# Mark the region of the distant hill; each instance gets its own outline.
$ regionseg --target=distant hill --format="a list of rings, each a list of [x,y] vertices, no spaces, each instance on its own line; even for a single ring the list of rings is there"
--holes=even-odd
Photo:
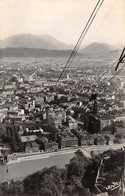
[[[5,39],[0,41],[0,47],[3,48],[36,48],[52,50],[64,50],[71,49],[72,47],[64,43],[59,41],[53,37],[49,35],[38,35],[26,34],[22,34],[20,35],[16,35],[6,38]]]
[[[4,48],[0,49],[0,57],[33,57],[37,58],[46,57],[67,57],[71,54],[71,50],[50,50],[44,49],[28,48]],[[80,55],[79,53],[76,55]]]
[[[15,35],[7,38],[3,40],[0,40],[0,57],[39,57],[37,58],[44,57],[56,57],[60,56],[64,57],[65,56],[69,56],[71,53],[72,48],[73,50],[73,46],[69,45],[66,44],[56,39],[50,35],[39,35],[25,34],[21,34],[19,35]],[[90,54],[108,53],[114,54],[113,49],[110,45],[103,43],[93,43],[78,51],[79,56],[80,55],[87,54],[85,53]]]
[[[43,35],[37,35],[36,37],[42,41],[46,41],[45,42],[50,44],[55,47],[56,50],[61,50],[59,49],[63,50],[66,50],[71,49],[74,47],[72,45],[68,45],[56,39],[50,35],[45,34]],[[49,47],[48,49],[50,49]]]
[[[93,43],[87,46],[87,47],[82,49],[80,52],[83,53],[106,53],[112,50],[111,46],[107,44],[103,43]]]

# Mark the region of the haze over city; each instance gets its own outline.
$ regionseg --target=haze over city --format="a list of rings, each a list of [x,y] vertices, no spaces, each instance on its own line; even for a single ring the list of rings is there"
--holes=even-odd
[[[98,0],[76,0],[78,1],[72,0],[65,0],[61,1],[55,0],[24,0],[20,1],[12,0],[10,1],[8,0],[0,1],[1,7],[1,39],[18,34],[34,34],[32,35],[41,34],[49,34],[59,40],[67,44],[75,44],[87,21],[94,7]],[[89,44],[93,42],[100,42],[107,43],[113,45],[123,45],[125,38],[124,33],[125,29],[124,25],[125,21],[125,0],[105,0],[97,16],[84,41],[83,45]]]

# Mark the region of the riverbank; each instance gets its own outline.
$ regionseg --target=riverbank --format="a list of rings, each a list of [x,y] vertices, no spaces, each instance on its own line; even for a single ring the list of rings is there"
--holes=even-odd
[[[8,163],[6,165],[0,166],[0,183],[9,181],[13,179],[14,180],[22,179],[26,177],[26,176],[36,172],[43,169],[44,167],[48,167],[55,166],[55,165],[59,167],[63,167],[67,164],[68,164],[71,158],[73,158],[74,154],[73,152],[66,152],[66,153],[51,155],[48,156],[47,154],[46,156],[40,155],[36,156],[36,155],[29,158],[29,157],[22,158]]]
[[[91,151],[95,151],[97,154],[102,153],[102,152],[107,150],[110,149],[110,148],[115,150],[116,149],[121,148],[124,146],[121,144],[115,144],[111,145],[100,145],[96,146],[98,145],[86,146],[80,146],[69,148],[61,149],[57,151],[47,152],[43,152],[27,153],[28,154],[24,153],[17,153],[10,155],[9,162],[8,161],[7,165],[10,164],[19,162],[23,161],[39,159],[47,158],[51,156],[60,155],[62,154],[73,153],[79,149],[82,150],[83,154],[87,157],[91,158]]]
[[[109,149],[113,149],[115,150],[123,147],[123,145],[119,145],[113,145],[107,146],[109,145],[101,146],[89,146],[79,147],[72,149],[65,149],[60,151],[54,152],[43,153],[35,155],[20,157],[15,160],[11,160],[5,165],[0,166],[0,183],[9,181],[13,179],[13,180],[17,180],[25,178],[26,176],[36,172],[43,169],[45,167],[49,167],[54,166],[63,167],[67,164],[69,163],[70,159],[74,157],[75,154],[74,153],[77,149],[81,149],[84,155],[89,157],[90,156],[90,152],[93,151],[97,153],[101,153]]]
[[[20,162],[33,160],[42,159],[48,158],[52,156],[61,155],[66,154],[73,153],[78,149],[67,149],[64,151],[53,152],[43,153],[32,154],[22,157],[24,156],[20,157],[16,158],[18,159],[12,160],[14,159],[10,160],[9,161],[6,165],[8,165],[14,163]]]

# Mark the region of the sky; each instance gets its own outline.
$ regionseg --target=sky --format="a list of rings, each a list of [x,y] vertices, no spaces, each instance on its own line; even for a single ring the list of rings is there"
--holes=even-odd
[[[17,34],[49,34],[61,41],[67,44],[75,44],[79,37],[85,25],[97,2],[97,0],[0,0],[0,40],[10,36]],[[105,0],[91,27],[84,40],[83,45],[89,44],[93,42],[103,42],[113,45],[124,45],[125,39],[125,0]]]

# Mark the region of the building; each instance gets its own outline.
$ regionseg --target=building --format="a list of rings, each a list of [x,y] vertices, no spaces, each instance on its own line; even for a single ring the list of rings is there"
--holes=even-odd
[[[57,142],[59,146],[60,149],[65,148],[76,146],[78,146],[78,138],[74,135],[68,130],[62,131],[64,130],[60,130],[57,134]]]
[[[112,116],[103,115],[99,115],[91,113],[86,113],[84,117],[84,128],[91,134],[98,133],[104,130],[105,132],[108,131],[106,132],[111,132],[111,129],[104,129],[109,127],[113,124],[112,123],[114,120]]]
[[[32,153],[32,147],[30,143],[26,143],[25,146],[25,153]]]
[[[17,89],[15,93],[16,95],[20,95],[24,93],[25,92],[23,88],[18,88],[20,89]]]
[[[122,116],[116,116],[115,119],[117,121],[121,121],[125,122],[125,115],[120,115]]]
[[[30,135],[28,136],[21,136],[21,140],[23,143],[30,142],[34,142],[37,138],[37,136],[35,135]]]
[[[14,115],[15,116],[10,116],[9,115],[8,120],[16,122],[21,122],[19,121],[25,120],[25,116],[24,119],[22,116]]]
[[[100,127],[101,125],[100,130],[102,130],[106,127],[110,126],[112,122],[113,119],[109,117],[100,117],[100,124],[101,122]]]
[[[58,143],[54,142],[47,142],[45,143],[44,144],[44,151],[46,152],[53,151],[57,151],[58,149]]]
[[[47,116],[47,121],[48,125],[54,129],[58,129],[57,130],[60,128],[58,127],[62,125],[62,121],[61,118],[60,118],[54,113],[49,113]]]
[[[76,129],[78,127],[77,124],[76,120],[70,116],[67,116],[67,118],[69,129]]]
[[[101,193],[93,196],[108,196],[108,193],[106,192],[105,193]]]
[[[18,115],[18,112],[14,110],[8,110],[7,113],[8,117],[10,115]]]
[[[34,152],[38,152],[39,150],[39,145],[36,143],[34,142],[30,145],[32,145],[32,151]]]
[[[84,127],[87,131],[88,132],[92,134],[97,133],[101,131],[101,126],[100,119],[96,114],[90,113],[86,113],[84,117]]]
[[[11,90],[16,88],[16,85],[14,84],[6,84],[4,87],[5,90]]]
[[[84,135],[80,135],[79,139],[80,137],[80,144],[81,146],[88,145],[94,145],[94,139],[91,135],[87,135],[83,134]]]
[[[56,151],[58,150],[58,143],[54,142],[51,141],[50,143],[46,137],[43,137],[40,139],[43,146],[43,149],[45,152]]]
[[[44,98],[41,96],[37,96],[35,99],[37,104],[43,104],[44,102]]]
[[[9,89],[5,89],[3,92],[3,95],[7,96],[11,96],[14,95],[14,90]]]
[[[103,135],[98,135],[96,136],[95,136],[94,140],[94,144],[97,145],[103,145],[107,142],[106,141],[104,137],[101,136]]]

